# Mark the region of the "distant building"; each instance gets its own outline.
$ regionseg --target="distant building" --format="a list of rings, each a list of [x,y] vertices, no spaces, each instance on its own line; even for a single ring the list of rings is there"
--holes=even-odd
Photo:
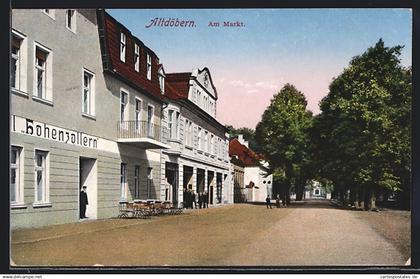
[[[237,139],[231,139],[229,146],[229,154],[232,158],[231,162],[234,170],[234,201],[242,202],[244,199],[249,202],[264,202],[268,194],[272,199],[272,175],[268,175],[268,163],[263,160],[261,156],[252,151],[248,146],[248,142],[244,140],[242,135],[239,135]]]
[[[164,140],[171,148],[162,152],[161,168],[162,180],[169,183],[171,190],[165,194],[165,199],[171,200],[175,203],[185,202],[185,193],[190,190],[196,194],[206,194],[209,204],[213,205],[233,202],[233,191],[231,185],[231,178],[228,149],[228,140],[225,127],[216,120],[217,90],[213,83],[209,69],[205,68],[185,73],[162,73],[165,77],[165,99],[167,103],[163,111],[163,125],[168,131],[164,136]]]

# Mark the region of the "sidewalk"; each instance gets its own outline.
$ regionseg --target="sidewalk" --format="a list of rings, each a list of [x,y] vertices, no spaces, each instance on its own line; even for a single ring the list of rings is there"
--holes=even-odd
[[[142,219],[138,218],[122,219],[116,218],[93,220],[87,220],[71,223],[34,228],[29,228],[13,230],[11,233],[11,244],[16,244],[31,243],[74,235],[102,231],[107,231],[150,223],[151,222],[155,222],[162,219],[171,218],[176,218],[183,215],[199,215],[209,212],[207,211],[233,206],[230,204],[224,204],[222,205],[212,206],[208,208],[198,209],[184,209],[184,212],[180,215],[170,215],[154,216],[150,219]]]

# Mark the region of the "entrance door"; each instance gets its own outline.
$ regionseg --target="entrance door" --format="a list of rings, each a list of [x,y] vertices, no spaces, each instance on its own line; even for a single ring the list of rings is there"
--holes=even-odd
[[[222,199],[222,175],[221,173],[217,173],[216,182],[216,193],[217,203],[221,203]]]
[[[79,162],[79,192],[83,186],[87,186],[86,191],[88,198],[88,204],[86,207],[86,216],[90,219],[97,219],[97,172],[96,159],[80,157]]]
[[[171,189],[167,189],[173,192],[168,193],[164,196],[171,197],[171,202],[176,205],[177,205],[178,201],[178,180],[179,182],[178,175],[178,164],[166,162],[165,175],[166,178],[168,183],[172,186]]]
[[[210,186],[209,199],[209,204],[213,204],[213,185]]]

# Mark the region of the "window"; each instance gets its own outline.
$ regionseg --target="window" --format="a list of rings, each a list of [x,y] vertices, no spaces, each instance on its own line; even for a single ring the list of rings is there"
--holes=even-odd
[[[135,195],[135,199],[139,199],[140,197],[140,196],[139,177],[140,168],[137,164],[135,167],[134,176],[134,188],[135,192],[134,197]]]
[[[214,155],[214,135],[211,135],[210,144],[209,151],[211,155]]]
[[[218,138],[217,141],[218,142],[217,145],[217,149],[218,153],[217,151],[217,156],[221,158],[222,156],[222,149],[223,151],[222,144],[222,139]]]
[[[10,201],[11,205],[22,204],[23,202],[23,187],[21,172],[21,165],[22,167],[21,158],[21,148],[14,146],[12,146],[11,150],[10,173]]]
[[[140,99],[136,98],[135,105],[135,128],[138,134],[140,132],[141,118],[141,113],[142,101]]]
[[[11,46],[10,84],[12,88],[17,90],[21,92],[26,92],[27,88],[26,82],[27,72],[27,41],[25,35],[12,29]]]
[[[148,105],[148,111],[147,115],[148,117],[147,121],[148,131],[148,137],[153,137],[154,135],[154,128],[153,124],[154,114],[154,107],[150,105]]]
[[[20,89],[21,73],[21,51],[22,39],[14,35],[12,35],[11,58],[11,82],[11,87],[15,88],[16,89]]]
[[[174,112],[173,110],[169,110],[168,113],[168,127],[170,135],[171,140],[173,137],[174,139],[173,130],[173,118]]]
[[[43,12],[47,15],[53,19],[55,19],[55,10],[53,9],[42,9]]]
[[[52,55],[51,51],[44,47],[36,43],[35,44],[35,55],[34,59],[35,63],[34,68],[34,96],[38,98],[51,101],[52,99],[52,59],[51,55]]]
[[[83,83],[82,104],[82,112],[89,115],[94,115],[94,74],[90,72],[85,69],[83,69]]]
[[[179,128],[179,119],[180,113],[176,111],[172,110],[169,110],[168,113],[168,127],[171,139],[178,139],[179,137],[179,132],[178,134]]]
[[[192,127],[192,122],[186,119],[185,122],[185,143],[186,145],[191,147],[192,145],[193,136]]]
[[[128,98],[128,93],[123,91],[121,91],[120,100],[120,120],[121,122],[126,121],[127,110]]]
[[[45,100],[46,91],[45,93],[46,87],[46,63],[47,55],[49,55],[40,49],[38,47],[36,50],[36,61],[35,66],[37,87],[36,88],[36,96],[40,98],[44,98]]]
[[[76,32],[76,11],[74,10],[69,10],[71,9],[67,10],[66,11],[66,25],[67,29],[71,30],[72,32]]]
[[[201,150],[202,150],[202,143],[201,145],[202,139],[202,130],[199,126],[198,131],[198,149]]]
[[[192,122],[190,122],[189,125],[189,145],[192,146],[193,144],[193,135],[194,137],[193,133],[193,129]]]
[[[150,55],[148,53],[147,55],[147,79],[151,80],[152,62],[152,60]]]
[[[124,201],[125,200],[127,200],[127,188],[126,171],[126,164],[122,163],[121,162],[120,177],[120,199]]]
[[[134,52],[134,65],[135,71],[139,72],[140,62],[140,49],[138,45],[136,44],[135,43]]]
[[[208,152],[209,151],[208,142],[209,142],[208,139],[208,133],[209,132],[205,131],[204,142],[204,148],[205,152]]]
[[[125,62],[126,54],[126,35],[123,33],[121,33],[120,38],[120,60],[123,62]]]
[[[153,168],[149,167],[147,169],[147,198],[150,199],[152,198],[151,187],[152,189],[153,179]]]
[[[162,95],[163,93],[164,95],[164,78],[165,78],[162,70],[160,70],[159,75],[159,82]]]
[[[35,204],[38,203],[47,203],[49,202],[48,191],[48,183],[47,162],[47,158],[48,152],[37,150],[35,150]]]
[[[180,114],[181,113],[177,112],[175,114],[175,135],[176,139],[179,139],[179,128],[180,124],[179,126],[180,120]]]

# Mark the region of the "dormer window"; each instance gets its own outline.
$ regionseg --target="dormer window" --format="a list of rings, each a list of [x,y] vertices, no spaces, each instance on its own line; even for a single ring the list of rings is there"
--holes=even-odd
[[[147,55],[147,79],[151,80],[152,62],[152,60],[150,55],[148,53]]]
[[[123,63],[124,62],[126,61],[125,57],[126,59],[126,36],[125,34],[121,32],[120,39],[120,59]]]
[[[135,43],[134,52],[134,65],[135,71],[139,72],[140,62],[140,49],[138,45],[136,44]]]
[[[55,19],[55,10],[53,9],[42,9],[43,12],[50,17],[50,18]]]
[[[67,10],[66,11],[66,25],[67,29],[68,29],[73,32],[76,32],[76,17],[75,10],[69,10],[71,9]]]
[[[159,82],[162,95],[163,93],[164,95],[164,89],[165,77],[163,69],[163,68],[162,66],[159,70]]]

